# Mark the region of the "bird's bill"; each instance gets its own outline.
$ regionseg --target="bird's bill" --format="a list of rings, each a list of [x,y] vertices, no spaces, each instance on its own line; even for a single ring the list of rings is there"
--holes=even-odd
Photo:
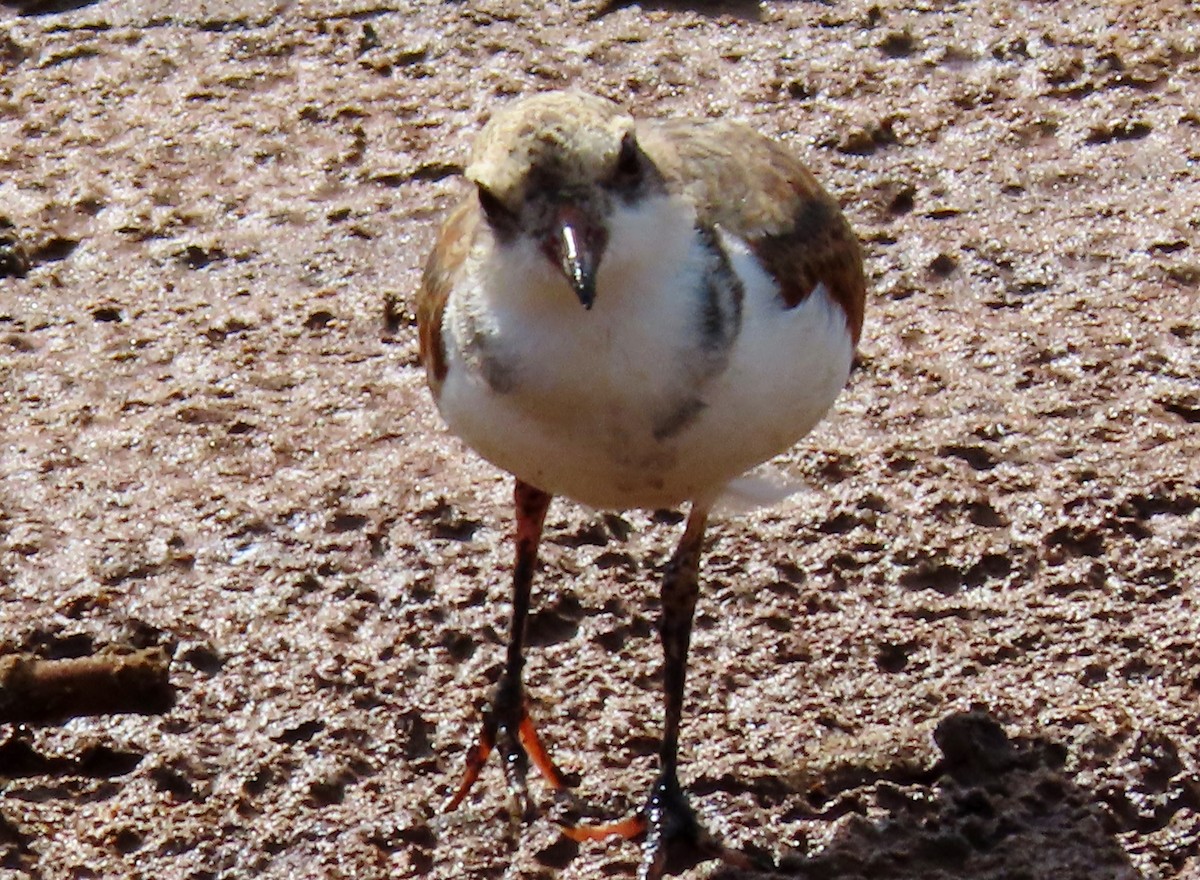
[[[607,239],[607,235],[603,227],[577,206],[570,204],[562,204],[557,209],[549,240],[545,244],[547,252],[566,278],[576,296],[585,309],[591,310],[596,294],[596,275]]]

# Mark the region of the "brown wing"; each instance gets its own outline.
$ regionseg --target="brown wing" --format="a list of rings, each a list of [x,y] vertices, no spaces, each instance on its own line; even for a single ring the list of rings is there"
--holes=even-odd
[[[860,244],[834,199],[826,193],[809,171],[782,146],[742,124],[722,121],[704,122],[683,120],[638,122],[638,142],[663,173],[669,189],[683,193],[695,203],[701,224],[718,225],[744,239],[779,285],[781,297],[789,309],[801,303],[821,282],[846,313],[848,327],[856,343],[863,324],[865,285]]]
[[[447,372],[447,361],[442,335],[442,323],[446,304],[451,290],[459,278],[473,242],[478,221],[478,212],[474,195],[464,199],[445,220],[439,232],[437,240],[424,269],[417,305],[420,358],[426,370],[427,381],[435,396],[439,394]]]

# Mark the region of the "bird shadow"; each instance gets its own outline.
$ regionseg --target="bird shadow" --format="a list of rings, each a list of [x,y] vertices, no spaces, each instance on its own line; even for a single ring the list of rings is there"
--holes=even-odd
[[[1116,835],[1124,823],[1103,807],[1106,797],[1076,785],[1064,771],[1066,748],[1043,740],[1008,738],[998,722],[982,711],[950,714],[938,726],[934,739],[944,756],[919,780],[889,781],[878,779],[857,789],[840,819],[841,825],[830,842],[814,855],[784,856],[772,870],[719,868],[710,880],[759,880],[782,877],[899,880],[983,880],[987,878],[1078,880],[1134,880],[1143,876],[1132,864]],[[873,797],[877,808],[868,819],[865,804]]]

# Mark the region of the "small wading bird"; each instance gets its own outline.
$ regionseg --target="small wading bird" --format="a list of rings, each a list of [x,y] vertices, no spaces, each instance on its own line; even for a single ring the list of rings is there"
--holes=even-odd
[[[644,839],[640,878],[653,880],[680,861],[717,857],[746,867],[750,857],[718,844],[699,824],[678,783],[677,759],[687,660],[704,532],[711,507],[721,495],[751,494],[743,472],[792,446],[821,419],[847,381],[863,318],[864,284],[860,246],[836,203],[785,148],[741,124],[726,121],[638,120],[605,98],[560,91],[517,101],[494,115],[476,139],[465,174],[474,188],[446,219],[425,270],[418,308],[421,357],[439,410],[451,429],[487,460],[515,475],[516,544],[511,625],[506,664],[447,810],[460,805],[494,747],[499,747],[510,789],[529,811],[525,777],[529,759],[558,793],[565,782],[535,733],[522,686],[523,642],[543,521],[554,494],[600,509],[661,508],[691,504],[686,526],[660,586],[665,716],[658,775],[643,809],[632,818],[603,827],[567,826],[563,832],[578,840],[614,835]]]

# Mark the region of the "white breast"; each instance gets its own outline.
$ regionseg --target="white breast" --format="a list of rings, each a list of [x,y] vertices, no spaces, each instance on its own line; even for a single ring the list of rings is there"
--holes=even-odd
[[[800,306],[784,310],[773,283],[739,240],[722,237],[745,291],[741,328],[724,369],[696,388],[701,327],[693,293],[708,262],[689,207],[666,197],[634,209],[618,208],[600,270],[594,308],[585,312],[559,273],[529,244],[483,253],[448,302],[445,325],[449,370],[438,404],[449,426],[484,457],[535,486],[598,508],[671,507],[688,500],[710,500],[744,471],[787,449],[816,424],[847,380],[853,349],[843,312],[820,287]],[[469,331],[486,335],[489,349],[506,368],[501,392],[484,380],[476,354],[466,342]],[[663,436],[663,421],[698,397],[701,405],[680,429]]]

